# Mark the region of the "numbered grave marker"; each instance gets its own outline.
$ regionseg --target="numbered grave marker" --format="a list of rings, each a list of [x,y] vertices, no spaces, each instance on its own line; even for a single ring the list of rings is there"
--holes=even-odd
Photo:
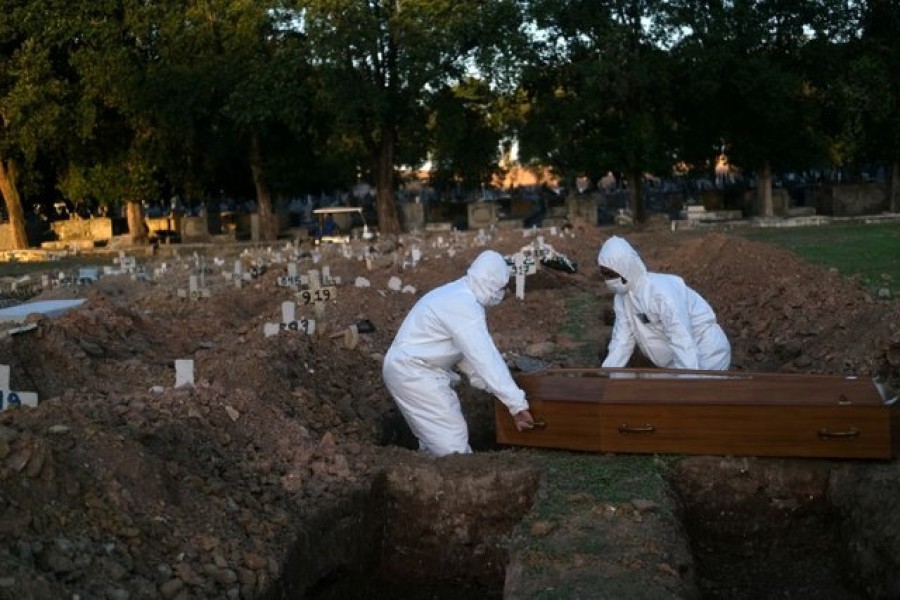
[[[282,312],[282,319],[281,323],[264,323],[264,337],[270,337],[276,335],[282,332],[304,333],[310,335],[315,334],[316,322],[317,321],[303,318],[297,320],[295,314],[296,308],[296,304],[292,301],[286,301],[281,304]]]
[[[189,290],[178,289],[178,297],[187,298],[191,300],[196,300],[202,298],[206,298],[210,297],[210,290],[201,286],[198,275],[191,275],[189,278]]]
[[[287,265],[287,275],[279,276],[276,280],[276,285],[280,287],[289,287],[298,289],[302,286],[307,284],[306,278],[298,274],[297,264],[294,262],[289,262]]]
[[[330,266],[323,266],[322,271],[321,284],[324,286],[333,286],[341,284],[341,278],[331,275]]]
[[[235,260],[234,265],[232,273],[227,274],[226,277],[232,281],[233,281],[236,288],[241,288],[245,278],[245,274],[243,271],[243,264],[241,260]],[[247,274],[245,279],[249,280],[249,274]]]
[[[515,278],[516,285],[515,294],[516,298],[520,299],[524,299],[525,280],[526,276],[536,273],[536,266],[533,257],[527,256],[522,252],[518,252],[513,257],[513,264],[511,267],[511,273]]]
[[[10,365],[0,365],[0,412],[8,408],[25,406],[34,407],[38,406],[38,397],[36,392],[32,392],[14,391],[10,389]]]

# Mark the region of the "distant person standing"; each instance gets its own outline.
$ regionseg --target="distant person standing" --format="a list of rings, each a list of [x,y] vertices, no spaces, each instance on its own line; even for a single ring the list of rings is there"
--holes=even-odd
[[[636,346],[656,367],[673,369],[728,370],[731,360],[731,347],[726,335],[717,322],[715,313],[705,299],[687,285],[682,278],[675,275],[649,272],[636,251],[626,240],[614,235],[604,243],[598,255],[600,273],[608,289],[614,293],[615,322],[607,354],[601,365],[606,369],[627,366]]]

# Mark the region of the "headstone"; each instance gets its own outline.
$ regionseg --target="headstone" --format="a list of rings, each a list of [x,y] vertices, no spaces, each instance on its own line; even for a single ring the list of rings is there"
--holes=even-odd
[[[24,406],[37,407],[38,403],[37,393],[31,392],[13,391],[10,387],[10,369],[9,365],[0,365],[0,411],[4,410],[9,407],[19,407]]]

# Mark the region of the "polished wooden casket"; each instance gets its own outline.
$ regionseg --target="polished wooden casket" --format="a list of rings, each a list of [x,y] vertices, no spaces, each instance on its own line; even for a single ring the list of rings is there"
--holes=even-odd
[[[891,459],[895,452],[898,413],[893,403],[885,400],[882,388],[872,378],[823,375],[636,369],[574,369],[564,368],[517,375],[516,380],[524,390],[537,426],[532,430],[518,432],[505,406],[498,401],[495,408],[496,436],[498,444],[603,452],[879,459]]]

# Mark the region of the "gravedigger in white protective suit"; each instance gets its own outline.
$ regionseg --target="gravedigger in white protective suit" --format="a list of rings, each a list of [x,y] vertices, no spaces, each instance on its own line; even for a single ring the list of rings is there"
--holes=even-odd
[[[452,387],[461,380],[455,368],[466,374],[473,387],[491,392],[507,407],[518,430],[531,429],[534,425],[524,393],[515,383],[487,328],[485,307],[495,306],[503,299],[510,275],[509,266],[499,253],[488,250],[479,255],[463,277],[430,291],[417,302],[406,317],[385,357],[383,368],[384,382],[419,443],[420,450],[435,456],[442,456],[454,453],[471,453],[467,425],[461,410],[459,399]]]
[[[608,289],[614,293],[615,320],[607,355],[601,365],[606,368],[625,367],[629,361],[636,345],[644,355],[658,367],[676,369],[728,370],[731,359],[730,344],[710,305],[679,276],[649,272],[636,251],[626,240],[614,235],[604,243],[598,254],[598,266]]]

